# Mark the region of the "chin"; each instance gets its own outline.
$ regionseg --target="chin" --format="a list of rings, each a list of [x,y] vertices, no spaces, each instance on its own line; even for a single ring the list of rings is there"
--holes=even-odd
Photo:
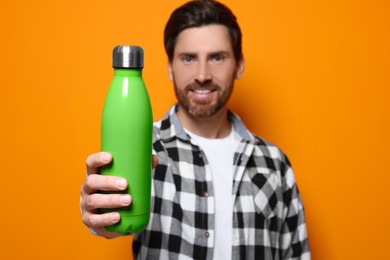
[[[195,117],[200,118],[208,118],[214,115],[219,111],[220,111],[222,107],[218,107],[214,105],[194,105],[196,106],[192,106],[186,109],[189,114]]]

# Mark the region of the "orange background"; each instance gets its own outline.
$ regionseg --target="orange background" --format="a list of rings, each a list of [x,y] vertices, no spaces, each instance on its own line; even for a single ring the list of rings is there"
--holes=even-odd
[[[230,105],[246,122],[250,129],[280,146],[288,155],[293,164],[305,207],[313,259],[331,260],[360,259],[385,259],[388,255],[390,174],[388,163],[390,140],[389,104],[390,26],[389,2],[385,0],[360,1],[344,0],[301,1],[225,0],[235,12],[242,28],[247,67],[243,78],[238,82]],[[118,44],[139,44],[145,49],[145,63],[144,76],[153,105],[155,119],[159,119],[175,100],[171,84],[167,78],[166,59],[162,43],[162,32],[169,13],[184,0],[152,1],[84,0],[38,1],[4,1],[0,2],[1,102],[0,152],[1,168],[1,227],[0,259],[131,259],[131,237],[109,240],[92,236],[82,224],[79,209],[79,190],[84,178],[86,156],[99,150],[100,120],[104,98],[112,76],[111,49]]]

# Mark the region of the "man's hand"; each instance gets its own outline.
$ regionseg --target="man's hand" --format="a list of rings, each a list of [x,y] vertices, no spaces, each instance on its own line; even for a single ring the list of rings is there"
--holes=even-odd
[[[109,232],[103,227],[115,224],[120,220],[120,216],[118,212],[114,212],[101,214],[97,213],[99,208],[115,208],[128,206],[131,202],[131,197],[127,194],[107,194],[95,193],[98,191],[121,191],[126,189],[128,185],[126,179],[120,177],[110,176],[103,176],[99,174],[100,167],[110,163],[112,160],[111,154],[104,152],[100,152],[89,156],[86,161],[87,173],[83,184],[81,188],[81,199],[80,204],[82,215],[82,219],[85,225],[100,235],[107,238],[113,238],[121,235],[113,232]],[[153,155],[152,161],[153,163],[153,168],[157,166],[158,162],[157,156]]]

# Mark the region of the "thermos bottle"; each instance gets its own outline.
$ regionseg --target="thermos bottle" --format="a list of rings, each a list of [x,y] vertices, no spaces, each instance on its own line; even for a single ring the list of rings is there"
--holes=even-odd
[[[108,91],[104,105],[101,129],[101,150],[105,152],[111,152],[113,160],[109,165],[102,167],[101,171],[101,175],[118,176],[126,178],[128,182],[128,187],[124,192],[130,194],[132,198],[132,202],[130,206],[121,208],[111,209],[102,209],[101,212],[109,212],[116,211],[120,213],[121,217],[119,222],[111,226],[106,227],[106,230],[123,234],[140,232],[147,226],[150,216],[152,141],[152,130],[153,126],[152,111],[149,96],[142,77],[142,71],[144,64],[143,57],[144,59],[143,49],[138,46],[116,46],[113,50],[113,58],[112,63],[114,70],[114,76]]]

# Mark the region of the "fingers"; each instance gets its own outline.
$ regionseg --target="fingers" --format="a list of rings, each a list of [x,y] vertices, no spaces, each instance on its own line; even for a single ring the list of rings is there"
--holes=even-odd
[[[158,159],[157,155],[153,154],[152,157],[152,167],[153,169],[157,166],[159,162],[159,157]]]
[[[82,188],[82,194],[80,202],[82,217],[82,219],[85,225],[104,237],[110,238],[118,236],[118,234],[106,231],[103,227],[115,224],[120,220],[120,216],[118,212],[116,212],[101,214],[98,213],[98,209],[102,208],[103,209],[124,207],[131,204],[131,196],[127,194],[102,194],[98,193],[88,194]]]
[[[126,179],[120,177],[112,176],[105,176],[97,174],[90,174],[92,175],[87,175],[82,188],[82,193],[91,194],[95,192],[100,190],[109,191],[119,191],[124,190],[127,188],[128,184]]]
[[[102,214],[91,214],[88,212],[84,213],[83,214],[82,219],[85,225],[90,228],[96,230],[99,228],[103,228],[103,227],[112,225],[116,223],[120,220],[120,214],[117,212],[108,213]]]
[[[86,161],[87,171],[87,175],[95,174],[99,173],[99,167],[103,166],[111,162],[112,160],[112,156],[110,153],[104,152],[99,152],[101,153],[96,153],[89,156],[88,157]]]
[[[111,162],[112,160],[112,156],[110,153],[104,152],[99,152],[101,153],[96,153],[89,156],[88,157],[86,161],[87,171],[87,175],[96,174],[100,173],[99,172],[99,167],[103,166]],[[152,167],[153,169],[157,166],[159,162],[159,157],[158,159],[157,155],[153,154],[152,157]]]
[[[107,194],[97,193],[99,191],[122,191],[126,189],[128,185],[127,180],[123,178],[114,176],[104,176],[99,174],[99,168],[111,162],[112,160],[112,154],[105,152],[100,152],[89,156],[86,161],[87,171],[87,175],[81,188],[81,199],[80,203],[82,215],[82,220],[86,226],[92,229],[99,234],[108,238],[118,236],[119,234],[106,231],[103,227],[112,225],[116,223],[120,220],[120,216],[118,212],[99,214],[98,209],[108,209],[124,207],[130,205],[132,200],[130,195],[126,194],[114,193]],[[155,168],[160,161],[156,155],[152,155],[152,167]]]
[[[127,194],[102,194],[96,193],[86,197],[82,202],[83,203],[82,208],[84,210],[92,212],[100,208],[113,208],[124,207],[130,205],[131,201],[131,196]]]
[[[113,208],[122,207],[130,205],[131,201],[131,197],[126,194],[93,194],[88,196],[81,199],[81,204],[82,220],[84,224],[98,234],[102,236],[108,238],[112,238],[120,235],[114,232],[109,232],[103,228],[106,226],[110,226],[120,221],[120,215],[118,212],[114,212],[102,214],[98,214],[98,208]]]

